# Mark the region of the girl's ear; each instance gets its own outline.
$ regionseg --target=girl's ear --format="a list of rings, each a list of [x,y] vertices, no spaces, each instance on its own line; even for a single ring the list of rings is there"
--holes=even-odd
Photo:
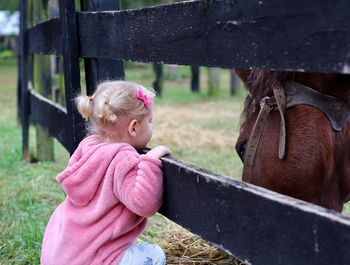
[[[135,137],[136,137],[138,132],[138,128],[139,122],[135,119],[134,119],[129,123],[128,128],[128,132],[130,136]]]

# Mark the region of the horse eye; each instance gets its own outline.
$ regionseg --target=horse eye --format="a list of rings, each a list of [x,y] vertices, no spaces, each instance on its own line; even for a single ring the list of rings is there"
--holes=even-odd
[[[247,141],[242,141],[238,143],[237,143],[235,147],[236,151],[237,152],[239,156],[243,163],[244,159],[244,156],[247,143]]]

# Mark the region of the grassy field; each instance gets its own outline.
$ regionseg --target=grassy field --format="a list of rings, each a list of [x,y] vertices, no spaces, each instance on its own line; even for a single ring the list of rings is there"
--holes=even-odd
[[[55,142],[56,162],[25,163],[21,158],[21,129],[17,120],[16,97],[16,64],[12,61],[2,61],[0,65],[0,86],[1,92],[0,103],[1,107],[0,118],[0,253],[0,264],[39,264],[40,249],[43,232],[50,216],[54,209],[64,198],[64,194],[55,180],[55,176],[64,168],[70,156],[59,143]],[[169,80],[165,82],[164,96],[156,101],[154,118],[155,132],[150,146],[161,144],[169,146],[176,157],[221,174],[239,178],[242,166],[234,151],[234,145],[238,132],[238,123],[241,104],[244,94],[240,89],[237,97],[229,97],[229,71],[222,71],[222,92],[220,96],[214,99],[206,96],[206,72],[201,73],[202,91],[198,94],[191,93],[189,87],[189,67],[179,67],[174,75],[169,75],[166,68],[165,71]],[[126,72],[126,79],[136,81],[150,87],[153,81],[153,76],[150,66],[139,65],[129,68]],[[146,241],[158,241],[161,232],[167,229],[167,222],[160,216],[155,216],[151,221],[149,227],[141,238]],[[31,128],[30,147],[35,156],[35,132]]]

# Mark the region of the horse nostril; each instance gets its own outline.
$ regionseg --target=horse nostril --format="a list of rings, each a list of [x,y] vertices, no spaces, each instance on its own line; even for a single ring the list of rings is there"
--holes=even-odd
[[[244,156],[247,143],[247,141],[242,141],[238,143],[237,143],[235,147],[236,148],[236,152],[237,152],[239,156],[243,163],[244,159]]]

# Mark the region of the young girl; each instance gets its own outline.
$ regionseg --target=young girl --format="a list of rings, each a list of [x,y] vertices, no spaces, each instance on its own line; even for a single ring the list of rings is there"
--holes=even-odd
[[[41,264],[46,265],[73,265],[104,264],[123,265],[127,264],[146,265],[165,264],[165,255],[158,245],[135,244],[135,240],[142,232],[146,225],[147,217],[155,214],[160,207],[162,196],[162,174],[160,157],[170,154],[170,150],[160,145],[144,155],[139,155],[136,150],[144,148],[152,137],[152,99],[154,94],[138,84],[122,81],[110,81],[100,84],[92,97],[80,96],[76,100],[78,109],[82,116],[91,120],[90,135],[82,141],[70,159],[67,168],[56,177],[67,195],[63,203],[59,205],[53,214],[46,229],[42,245]]]

